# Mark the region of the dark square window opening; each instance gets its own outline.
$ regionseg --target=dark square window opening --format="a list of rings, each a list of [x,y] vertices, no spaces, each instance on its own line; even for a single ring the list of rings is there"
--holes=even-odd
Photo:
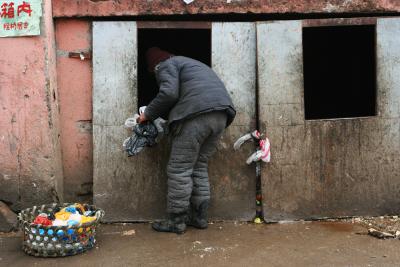
[[[360,26],[331,26],[303,28],[303,53],[304,75],[304,93],[305,115],[305,120],[343,118],[376,116],[376,58],[375,25],[362,25]]]
[[[148,48],[156,46],[173,54],[176,55],[189,57],[200,61],[210,66],[211,64],[211,29],[164,29],[145,28],[143,29],[138,29],[138,86],[138,107],[144,106],[148,105],[158,92],[158,86],[154,74],[148,72],[145,55]]]

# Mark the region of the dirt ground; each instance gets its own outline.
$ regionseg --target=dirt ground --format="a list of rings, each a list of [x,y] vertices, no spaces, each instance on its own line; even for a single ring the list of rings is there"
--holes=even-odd
[[[400,258],[400,241],[396,239],[379,239],[369,236],[365,227],[356,222],[348,221],[340,222],[303,222],[271,224],[223,223],[213,223],[208,230],[198,230],[191,228],[183,235],[153,232],[149,224],[121,224],[101,225],[97,235],[97,247],[81,255],[59,258],[35,258],[24,254],[20,248],[21,244],[21,233],[0,234],[0,266],[69,266],[220,266],[399,266]]]

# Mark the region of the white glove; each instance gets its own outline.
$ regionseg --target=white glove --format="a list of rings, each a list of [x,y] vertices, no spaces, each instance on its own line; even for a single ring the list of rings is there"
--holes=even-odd
[[[124,126],[127,128],[132,128],[137,124],[137,120],[139,117],[138,113],[137,115],[136,113],[133,117],[126,119]]]
[[[144,112],[147,106],[143,106],[139,108],[139,114],[145,113]]]
[[[265,140],[260,140],[259,142],[259,146],[260,148],[249,157],[246,161],[246,162],[248,165],[252,163],[252,162],[256,162],[260,160],[261,160],[264,162],[270,162],[271,155],[270,150],[270,143],[268,138],[265,138]]]
[[[233,148],[234,146],[234,150],[238,150],[241,146],[244,143],[249,140],[252,140],[252,136],[251,133],[249,133],[241,137],[235,142]]]
[[[238,139],[234,144],[234,150],[238,150],[241,146],[244,143],[249,140],[252,141],[254,140],[252,139],[260,139],[261,135],[258,131],[259,130],[254,130],[254,131],[243,136]]]

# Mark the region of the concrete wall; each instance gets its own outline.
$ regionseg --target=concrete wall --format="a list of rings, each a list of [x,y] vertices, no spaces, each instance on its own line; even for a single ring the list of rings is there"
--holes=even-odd
[[[89,51],[91,47],[91,20],[77,20],[78,16],[117,16],[156,15],[250,13],[258,14],[359,13],[371,13],[378,14],[400,12],[400,2],[396,0],[355,1],[330,0],[272,1],[262,0],[254,1],[196,0],[188,6],[180,0],[166,1],[143,1],[43,0],[44,15],[41,24],[42,35],[35,37],[0,38],[0,106],[2,113],[0,119],[0,199],[17,209],[35,204],[55,201],[65,195],[68,201],[90,201],[92,176],[91,101],[91,62],[68,58],[68,52]],[[382,23],[377,27],[390,33],[378,40],[379,115],[375,118],[310,122],[302,120],[304,112],[301,91],[296,92],[294,102],[292,93],[282,94],[286,88],[292,88],[293,83],[301,90],[301,76],[296,80],[287,80],[288,84],[281,84],[282,90],[270,91],[278,102],[269,102],[269,95],[261,92],[264,85],[260,81],[260,118],[262,129],[270,135],[273,148],[273,162],[263,170],[263,185],[266,215],[273,219],[317,216],[337,216],[349,214],[378,214],[396,212],[399,196],[398,172],[399,134],[398,69],[398,46],[395,45],[398,27]],[[290,60],[297,60],[294,64],[280,69],[292,76],[302,73],[298,53],[293,58],[289,53]],[[54,17],[76,17],[72,19],[61,19],[56,21],[56,35],[54,31],[52,11]],[[225,181],[220,179],[217,190],[223,191]],[[217,170],[217,174],[222,175],[223,171]],[[57,58],[55,43],[57,38]]]
[[[92,59],[84,60],[77,58],[69,58],[69,52],[91,52],[91,23],[85,20],[69,19],[60,19],[55,21],[56,40],[57,48],[57,78],[59,95],[60,117],[61,146],[62,152],[62,162],[64,174],[64,195],[66,201],[76,201],[87,202],[92,200],[93,171],[92,149]]]
[[[212,68],[224,83],[230,95],[237,112],[235,119],[225,132],[217,147],[217,151],[209,164],[209,172],[211,191],[210,217],[214,219],[233,220],[252,220],[255,214],[255,189],[254,168],[245,164],[245,158],[252,152],[253,146],[245,146],[239,151],[233,151],[233,143],[241,136],[255,129],[256,125],[256,40],[255,34],[256,30],[255,24],[251,22],[241,22],[231,23],[212,23]]]
[[[399,70],[400,19],[377,19],[377,76],[378,80],[377,99],[378,113],[375,117],[304,121],[302,57],[302,21],[294,21],[263,23],[258,25],[259,57],[259,102],[261,129],[271,139],[272,163],[264,165],[262,173],[262,183],[264,202],[264,214],[267,219],[273,221],[285,219],[313,218],[362,215],[396,214],[400,212],[400,108],[399,100],[400,94]]]
[[[159,0],[133,1],[127,0],[55,0],[53,12],[55,17],[91,16],[156,15],[202,14],[225,14],[229,13],[248,14],[278,14],[287,13],[291,14],[312,13],[373,13],[396,12],[400,12],[400,2],[396,0],[291,0],[234,0],[230,1],[224,0],[196,0],[187,6],[183,0],[173,0],[169,1]]]
[[[128,158],[122,151],[121,142],[131,134],[121,126],[128,115],[137,112],[137,84],[136,23],[131,21],[115,22],[93,22],[93,114],[94,202],[106,210],[106,221],[139,221],[157,219],[165,216],[167,187],[166,166],[169,156],[169,145],[165,140],[154,148],[147,149],[136,156]],[[255,128],[255,91],[256,76],[255,23],[246,23],[212,23],[212,66],[224,82],[237,110],[237,116],[220,141],[217,153],[211,161],[209,170],[212,197],[209,214],[212,219],[237,220],[251,220],[255,213],[254,205],[255,189],[254,169],[244,163],[253,146],[244,148],[236,153],[232,146],[236,139]]]
[[[41,35],[34,37],[0,38],[0,107],[1,111],[0,122],[0,199],[11,205],[12,209],[18,209],[36,204],[55,201],[63,195],[61,157],[59,143],[59,117],[57,101],[58,95],[56,82],[55,51],[51,1],[43,0],[43,17],[41,21]]]

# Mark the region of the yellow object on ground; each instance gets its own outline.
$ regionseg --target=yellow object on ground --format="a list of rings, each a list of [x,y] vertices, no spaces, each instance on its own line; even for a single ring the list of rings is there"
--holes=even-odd
[[[258,217],[254,219],[254,223],[259,224],[263,223],[262,222],[261,218]]]

